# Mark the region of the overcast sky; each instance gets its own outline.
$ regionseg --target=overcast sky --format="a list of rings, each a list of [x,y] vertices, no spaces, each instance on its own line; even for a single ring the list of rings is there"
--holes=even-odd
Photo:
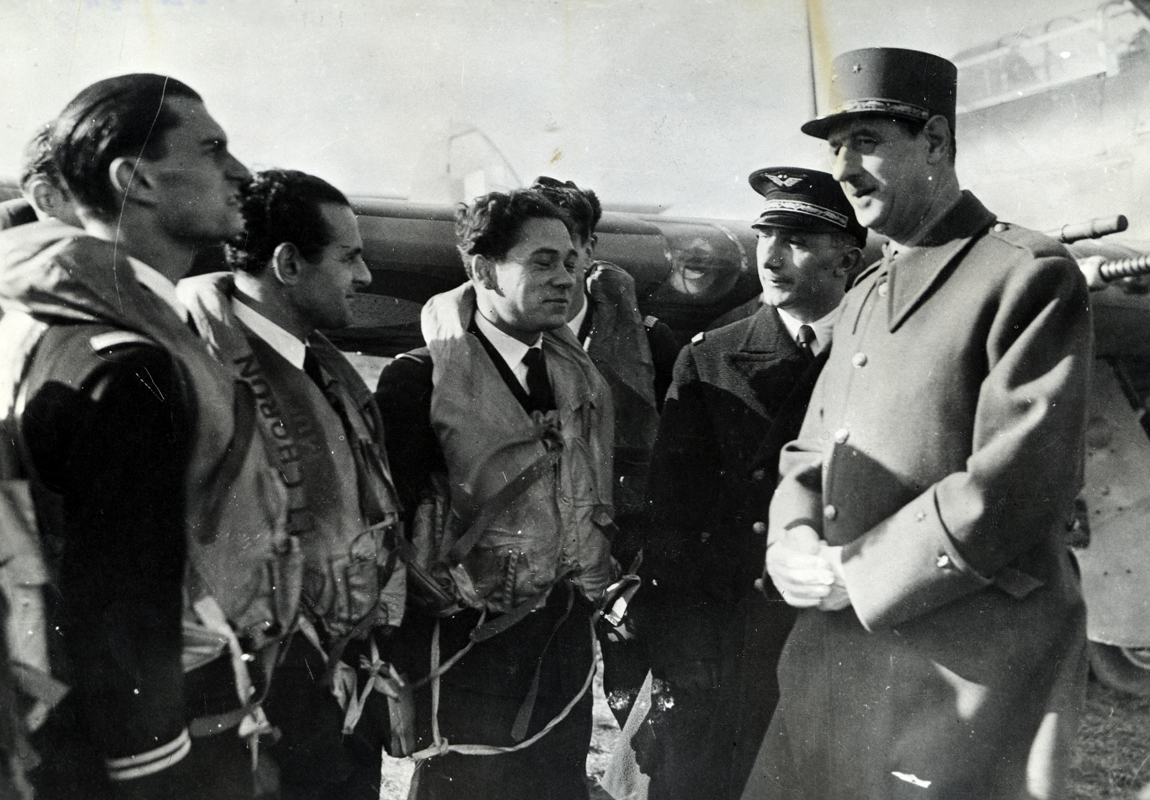
[[[758,207],[745,175],[765,165],[825,166],[822,144],[797,132],[812,111],[806,9],[802,0],[354,0],[0,0],[0,26],[5,40],[0,62],[0,177],[17,173],[21,148],[39,122],[51,119],[78,90],[95,80],[122,72],[147,71],[173,75],[195,87],[232,139],[233,151],[251,167],[283,166],[315,172],[351,194],[410,195],[427,148],[457,126],[476,126],[490,138],[524,181],[544,172],[596,189],[604,201],[669,205],[672,214],[751,218]],[[945,56],[1090,3],[1068,0],[810,0],[816,50],[833,54],[858,47],[886,45],[926,49]]]

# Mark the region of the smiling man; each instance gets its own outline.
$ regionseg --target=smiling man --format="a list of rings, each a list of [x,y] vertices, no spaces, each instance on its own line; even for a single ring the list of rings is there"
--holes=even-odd
[[[33,775],[38,797],[229,798],[254,796],[249,734],[264,729],[246,681],[246,664],[294,618],[294,594],[269,578],[276,573],[291,582],[292,545],[284,534],[284,484],[248,423],[255,405],[193,335],[173,284],[191,268],[196,252],[242,231],[239,189],[249,171],[228,152],[226,135],[191,88],[165,75],[132,74],[101,81],[81,91],[53,123],[49,138],[52,159],[74,203],[83,231],[53,220],[26,224],[0,234],[3,359],[7,433],[18,443],[19,475],[30,477],[39,531],[4,530],[5,545],[22,532],[46,542],[56,591],[47,594],[51,652],[61,649],[67,654],[73,690],[33,738],[43,760]],[[185,633],[201,647],[184,649]]]
[[[520,190],[483,196],[457,215],[457,244],[470,280],[458,288],[429,300],[422,313],[427,350],[399,358],[382,373],[377,396],[388,426],[391,460],[405,465],[410,508],[427,496],[427,477],[411,471],[421,454],[433,453],[446,477],[451,511],[438,546],[453,579],[449,587],[464,609],[437,622],[431,615],[410,613],[403,640],[412,648],[409,674],[426,675],[430,650],[442,663],[457,655],[461,658],[419,696],[421,744],[432,746],[415,776],[417,798],[588,798],[584,765],[590,743],[594,608],[610,581],[611,480],[613,417],[610,390],[566,324],[577,267],[569,217],[536,191]],[[438,726],[433,727],[432,691],[438,695]],[[421,527],[415,526],[416,548],[420,547]]]
[[[393,557],[398,533],[397,504],[383,447],[383,426],[373,396],[349,362],[320,331],[344,328],[353,323],[349,298],[371,282],[355,215],[346,197],[326,181],[298,171],[268,170],[258,173],[243,191],[244,234],[235,237],[226,249],[233,276],[200,276],[181,281],[179,289],[204,337],[261,401],[257,408],[266,425],[279,436],[282,472],[299,478],[291,481],[289,531],[300,542],[305,564],[301,630],[292,641],[265,702],[268,718],[284,735],[268,750],[279,764],[283,799],[378,797],[381,749],[387,740],[389,712],[382,695],[374,694],[359,718],[346,686],[338,703],[325,676],[338,670],[339,681],[350,680],[356,695],[368,696],[370,686],[358,687],[353,676],[361,656],[372,661],[402,620],[405,598],[404,572]]]
[[[639,756],[641,764],[651,775],[650,798],[695,800],[739,795],[777,701],[776,662],[795,614],[771,591],[766,598],[755,589],[765,551],[765,537],[752,526],[764,517],[775,483],[780,447],[797,434],[814,382],[827,357],[833,326],[848,278],[858,266],[866,235],[832,176],[818,171],[787,167],[758,170],[749,181],[767,202],[755,224],[762,306],[752,317],[697,336],[679,355],[652,456],[643,592],[636,597],[636,613],[648,622],[654,673],[666,712],[653,711],[651,720],[663,742],[658,751]]]
[[[781,698],[745,797],[752,798],[1060,798],[1085,678],[1083,608],[1063,540],[1081,480],[1092,327],[1084,278],[1064,248],[1039,234],[999,221],[968,192],[961,192],[954,165],[956,68],[943,58],[915,51],[868,48],[837,57],[833,80],[838,106],[829,115],[804,124],[804,132],[828,140],[835,176],[862,223],[891,240],[881,261],[864,271],[841,305],[832,352],[815,388],[799,438],[780,455],[781,481],[771,504],[766,569],[785,602],[801,610],[778,666]]]

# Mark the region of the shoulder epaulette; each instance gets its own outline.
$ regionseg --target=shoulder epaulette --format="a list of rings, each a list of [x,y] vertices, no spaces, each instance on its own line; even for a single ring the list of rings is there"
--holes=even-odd
[[[658,324],[659,320],[654,316],[648,315],[644,317],[643,322],[644,326],[648,329],[654,328]]]
[[[706,331],[701,331],[691,338],[691,344],[696,345],[701,343],[705,341],[706,335]]]
[[[120,347],[131,345],[142,345],[157,346],[153,340],[141,334],[131,331],[124,331],[119,330],[105,332],[90,337],[90,345],[94,352],[99,353],[107,352]]]

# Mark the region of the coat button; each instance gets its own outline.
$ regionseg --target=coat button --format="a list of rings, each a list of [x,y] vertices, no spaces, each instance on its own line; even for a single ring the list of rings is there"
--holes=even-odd
[[[852,364],[857,368],[861,368],[867,363],[868,359],[865,353],[860,352],[853,355],[852,360]]]
[[[824,517],[828,520],[834,520],[837,516],[837,508],[833,505],[829,504],[824,507],[823,513]]]
[[[700,543],[704,543],[708,542],[711,536],[710,532],[704,531],[700,533]]]
[[[949,567],[951,563],[951,561],[948,555],[943,554],[938,557],[936,562],[936,566],[941,569],[945,569]]]
[[[764,469],[755,469],[751,474],[752,479],[757,482],[760,482],[764,480],[766,476],[766,473]]]
[[[848,430],[844,428],[837,430],[834,434],[834,441],[839,444],[845,444],[849,438],[850,434]]]
[[[878,286],[877,292],[880,297],[887,297],[889,290],[888,285],[885,281]]]

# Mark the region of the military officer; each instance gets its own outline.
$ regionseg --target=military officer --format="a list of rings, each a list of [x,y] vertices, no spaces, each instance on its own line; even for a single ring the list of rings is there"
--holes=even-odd
[[[884,258],[864,272],[843,301],[830,356],[817,384],[799,437],[782,450],[780,484],[771,503],[766,572],[799,616],[779,663],[780,702],[744,797],[760,798],[1003,798],[1059,796],[1085,677],[1083,608],[1061,538],[1081,482],[1091,327],[1086,285],[1068,251],[1045,236],[1000,221],[960,186],[954,165],[956,68],[943,58],[917,51],[866,48],[837,57],[832,75],[838,103],[829,115],[805,123],[804,133],[828,140],[833,172],[863,225],[891,239]]]
[[[766,199],[765,209],[753,225],[758,234],[757,257],[762,305],[753,316],[698,336],[679,354],[653,454],[644,593],[637,600],[641,617],[650,617],[655,670],[675,702],[662,718],[651,720],[667,743],[651,772],[650,798],[738,797],[778,698],[774,670],[795,613],[772,591],[765,597],[753,589],[765,554],[766,537],[752,525],[764,515],[774,487],[780,447],[797,434],[813,385],[829,353],[831,332],[848,278],[858,266],[866,236],[839,186],[828,173],[780,166],[752,173],[750,185]]]

